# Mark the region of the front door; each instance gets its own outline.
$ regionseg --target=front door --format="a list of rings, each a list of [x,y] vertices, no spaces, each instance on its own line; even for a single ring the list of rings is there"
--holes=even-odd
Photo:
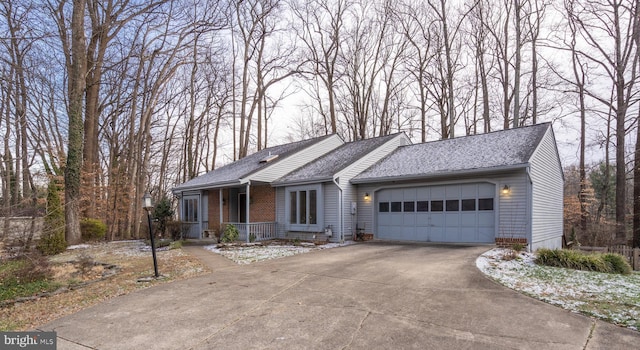
[[[182,218],[183,224],[185,224],[187,228],[186,233],[185,231],[186,238],[195,238],[199,239],[201,230],[200,231],[199,210],[199,203],[200,197],[196,195],[183,196],[182,209]]]
[[[238,222],[243,223],[247,222],[246,221],[246,193],[239,193],[238,196]]]

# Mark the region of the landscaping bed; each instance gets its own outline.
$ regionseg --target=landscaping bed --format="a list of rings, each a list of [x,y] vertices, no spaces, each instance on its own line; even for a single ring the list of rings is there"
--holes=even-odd
[[[192,277],[208,272],[207,268],[197,259],[179,249],[158,249],[157,255],[159,271],[163,278],[141,282],[137,280],[153,275],[153,262],[149,246],[143,241],[121,241],[117,242],[90,244],[69,247],[65,252],[47,258],[50,268],[47,272],[47,279],[37,280],[34,285],[27,286],[28,290],[21,290],[27,283],[18,283],[3,289],[6,293],[0,302],[0,331],[32,329],[36,326],[115,297],[129,293],[135,290],[163,283]],[[10,268],[11,260],[2,259],[0,263],[0,270]]]
[[[510,288],[562,308],[594,317],[635,330],[640,330],[640,273],[636,272],[625,274],[619,274],[577,270],[557,267],[542,266],[535,263],[535,254],[523,252],[515,253],[508,249],[493,249],[480,256],[476,261],[478,268],[487,275],[498,282]]]

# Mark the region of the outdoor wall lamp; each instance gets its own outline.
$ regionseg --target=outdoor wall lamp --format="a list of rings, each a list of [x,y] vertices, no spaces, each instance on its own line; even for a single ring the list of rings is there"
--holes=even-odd
[[[151,195],[146,191],[142,198],[142,207],[146,210],[147,214],[149,231],[153,259],[154,267],[155,278],[159,277],[155,247],[154,236],[152,231],[151,212],[154,208]]]
[[[366,192],[364,196],[364,200],[367,201],[370,199],[370,196],[368,192]]]
[[[508,185],[504,185],[504,187],[502,189],[502,194],[506,194],[505,195],[510,193],[510,187]]]

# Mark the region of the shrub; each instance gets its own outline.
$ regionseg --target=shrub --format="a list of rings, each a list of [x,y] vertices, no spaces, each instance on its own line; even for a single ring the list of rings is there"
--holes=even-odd
[[[97,240],[105,239],[104,238],[106,234],[107,228],[106,224],[99,220],[95,219],[85,219],[87,218],[81,220],[80,227],[82,239],[86,241]]]
[[[511,249],[516,252],[520,252],[524,250],[526,248],[526,244],[518,242],[516,242],[511,245]]]
[[[183,239],[185,236],[183,233],[183,225],[182,221],[178,221],[172,220],[166,222],[166,226],[167,232],[168,232],[171,239],[175,241]]]
[[[4,261],[0,266],[0,301],[11,300],[20,297],[25,297],[48,291],[54,290],[58,287],[47,277],[51,275],[47,259],[41,255],[29,254],[31,255],[24,255],[19,258]]]
[[[65,219],[60,197],[60,190],[55,181],[56,180],[51,179],[48,185],[47,192],[47,207],[41,236],[37,246],[38,251],[45,255],[54,255],[65,251],[67,245],[65,239]]]
[[[616,254],[586,254],[582,252],[574,250],[562,250],[540,249],[537,252],[536,263],[540,265],[567,268],[586,271],[592,271],[608,273],[629,273],[623,271],[631,271],[630,267],[623,257]],[[628,269],[625,268],[625,264]]]
[[[225,227],[224,232],[221,238],[221,242],[228,243],[233,242],[237,240],[239,236],[239,231],[234,225],[230,224]]]
[[[171,202],[168,198],[164,197],[157,203],[154,209],[153,214],[153,218],[157,220],[158,225],[158,229],[160,232],[161,236],[164,236],[166,232],[167,224],[172,216],[173,216],[174,212],[171,207]]]
[[[614,273],[625,274],[629,274],[632,272],[632,268],[624,256],[617,254],[611,253],[602,254],[602,257],[605,262],[610,265],[611,272]]]
[[[37,245],[37,248],[40,253],[44,255],[55,255],[63,252],[66,250],[67,244],[64,235],[64,229],[62,233],[51,231],[43,232]]]

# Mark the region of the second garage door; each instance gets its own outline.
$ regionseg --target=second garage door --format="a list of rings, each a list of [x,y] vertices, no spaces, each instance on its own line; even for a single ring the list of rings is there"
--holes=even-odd
[[[381,239],[438,242],[475,243],[493,243],[495,239],[495,185],[488,183],[463,184],[389,189],[379,191],[376,196],[377,237]]]

